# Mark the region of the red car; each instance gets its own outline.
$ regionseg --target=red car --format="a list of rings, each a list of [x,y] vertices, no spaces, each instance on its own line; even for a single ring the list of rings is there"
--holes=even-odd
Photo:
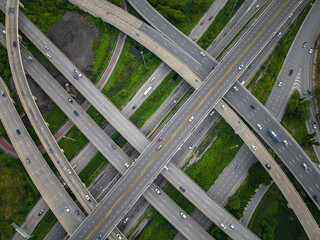
[[[162,138],[161,136],[158,140],[159,143],[162,139]]]
[[[13,46],[16,47],[16,41],[13,41]]]
[[[202,25],[203,25],[205,21],[206,20],[201,20],[203,21],[199,24]]]

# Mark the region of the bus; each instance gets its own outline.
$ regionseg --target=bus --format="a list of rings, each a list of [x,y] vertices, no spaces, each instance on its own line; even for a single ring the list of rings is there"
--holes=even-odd
[[[144,92],[144,96],[146,96],[152,88],[152,86],[149,86],[147,90]]]
[[[280,143],[281,141],[281,140],[277,135],[272,129],[269,129],[268,132],[273,139],[277,142]]]

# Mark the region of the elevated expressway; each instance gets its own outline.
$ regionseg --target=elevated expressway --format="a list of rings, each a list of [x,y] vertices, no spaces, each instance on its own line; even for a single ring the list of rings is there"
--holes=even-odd
[[[109,161],[121,174],[125,173],[127,169],[124,164],[132,164],[123,151],[119,147],[116,151],[110,146],[116,145],[103,131],[74,100],[72,104],[68,102],[68,98],[72,98],[68,94],[55,80],[41,65],[37,60],[30,61],[28,58],[31,54],[27,52],[23,46],[21,49],[21,54],[24,64],[26,70],[38,84],[48,95],[64,112],[91,142]],[[183,211],[166,195],[164,193],[158,201],[158,195],[155,191],[156,188],[161,189],[154,184],[153,184],[148,191],[148,199],[151,204],[162,212],[168,221],[172,223],[184,236],[194,239],[211,239],[211,236],[190,218],[184,221],[179,221],[181,217],[180,214]],[[171,206],[170,211],[164,207],[167,203]],[[73,113],[73,111],[77,111],[80,115],[76,117]],[[0,36],[1,43],[4,44],[3,40]],[[165,202],[166,204],[161,204],[160,200]],[[188,226],[183,226],[187,223]]]
[[[309,210],[296,190],[280,167],[272,157],[263,145],[253,133],[249,129],[235,112],[222,100],[215,106],[217,110],[221,115],[232,127],[237,133],[246,143],[255,156],[256,156],[268,172],[283,194],[290,204],[291,207],[295,213],[304,229],[310,239],[320,239],[320,230],[318,225],[311,214]],[[270,169],[265,166],[269,163]],[[222,105],[224,105],[224,110]]]
[[[137,160],[138,164],[133,165],[128,171],[129,173],[116,184],[117,192],[112,190],[104,201],[106,215],[100,213],[99,224],[91,215],[85,220],[91,224],[98,224],[89,234],[83,223],[72,238],[76,239],[81,238],[90,239],[92,235],[97,232],[102,232],[107,235],[109,230],[113,228],[110,222],[118,222],[115,212],[120,215],[120,211],[123,212],[123,205],[128,205],[128,201],[133,202],[141,193],[150,180],[159,172],[156,170],[167,164],[171,152],[177,151],[178,146],[199,122],[209,111],[218,99],[223,95],[225,90],[233,84],[239,72],[236,66],[240,60],[247,61],[255,55],[265,45],[265,41],[270,39],[270,32],[274,32],[274,28],[278,27],[283,20],[283,16],[288,16],[290,12],[297,4],[290,4],[286,9],[285,6],[290,2],[286,1],[285,3],[274,9],[274,13],[269,17],[265,19],[268,21],[266,26],[260,29],[260,26],[253,29],[253,36],[249,36],[246,40],[250,44],[238,44],[234,54],[227,56],[223,65],[218,65],[208,79],[191,98],[172,120],[162,132],[163,140],[163,145],[161,149],[157,150],[159,143],[153,141],[141,155]],[[219,83],[224,79],[224,83],[220,84]],[[283,15],[279,15],[282,10]],[[190,110],[192,114],[187,114]],[[190,120],[193,115],[194,120]],[[127,176],[128,180],[124,180]],[[102,225],[104,227],[98,228]],[[236,57],[240,54],[240,57]]]
[[[66,231],[71,235],[79,225],[85,218],[85,215],[79,210],[79,215],[74,215],[74,210],[79,208],[77,206],[66,191],[61,185],[59,181],[56,177],[39,151],[24,126],[10,99],[10,93],[6,91],[6,87],[2,79],[0,79],[0,89],[5,92],[5,96],[0,98],[0,118],[13,145],[23,165],[42,196]],[[71,213],[66,212],[65,207],[70,209]],[[14,35],[14,28],[10,29]],[[26,162],[27,157],[30,161],[30,163]],[[20,134],[16,133],[19,129]],[[14,54],[17,52],[10,52]],[[14,36],[11,37],[13,40]]]

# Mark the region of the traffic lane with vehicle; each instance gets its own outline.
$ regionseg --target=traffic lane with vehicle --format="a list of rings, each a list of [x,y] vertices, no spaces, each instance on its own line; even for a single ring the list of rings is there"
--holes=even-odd
[[[320,175],[319,171],[303,151],[293,138],[274,117],[270,116],[270,114],[260,102],[251,95],[249,96],[248,92],[240,84],[236,83],[239,87],[239,91],[228,92],[225,96],[225,98],[230,105],[246,119],[246,120],[272,149],[273,149],[304,188],[313,200],[313,195],[320,196]],[[266,132],[271,128],[278,136],[281,140],[280,144],[277,142]],[[307,164],[308,168],[306,171],[302,166],[303,162]],[[256,125],[259,123],[262,125],[262,130],[258,129]],[[284,140],[288,141],[288,146],[282,141]],[[319,209],[319,203],[314,202]],[[254,110],[249,106],[254,105]]]

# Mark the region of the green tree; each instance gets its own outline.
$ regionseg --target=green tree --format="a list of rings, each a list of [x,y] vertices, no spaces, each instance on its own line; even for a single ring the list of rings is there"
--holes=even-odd
[[[260,163],[261,162],[256,162],[250,167],[249,172],[249,181],[252,183],[261,183],[265,185],[266,185],[270,184],[271,180],[271,178],[267,172],[262,166]]]
[[[317,133],[315,131],[314,133],[308,134],[306,134],[305,138],[304,138],[302,143],[300,144],[306,147],[311,147],[313,145],[319,146],[320,145],[319,142],[318,142],[313,138],[315,137]]]
[[[236,210],[240,208],[241,204],[241,202],[239,196],[236,194],[232,195],[232,196],[228,198],[228,206],[232,209]]]
[[[311,102],[308,100],[304,98],[300,98],[300,94],[296,91],[292,94],[291,100],[290,98],[286,111],[286,117],[290,119],[297,119],[303,122],[309,119],[310,119],[311,115],[310,110]]]

